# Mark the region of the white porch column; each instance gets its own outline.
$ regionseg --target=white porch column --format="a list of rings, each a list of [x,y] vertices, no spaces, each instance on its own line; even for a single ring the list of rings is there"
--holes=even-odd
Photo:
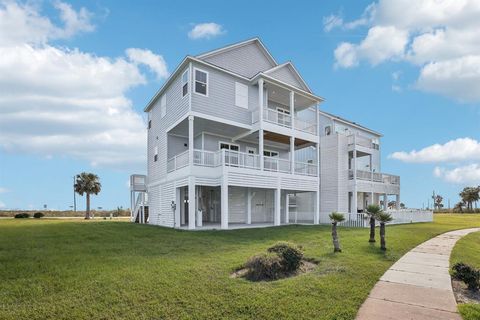
[[[357,177],[356,173],[357,169],[357,164],[356,143],[356,137],[354,134],[353,139],[353,149],[352,168],[354,185],[353,189],[352,202],[352,206],[351,210],[353,214],[357,214],[357,210],[358,206],[357,201]]]
[[[263,116],[264,98],[264,94],[263,90],[264,86],[264,81],[263,79],[259,79],[258,82],[258,90],[259,90],[258,94],[259,102],[258,100],[259,112],[259,119],[260,127],[263,120]]]
[[[229,207],[228,209],[229,203],[228,196],[228,182],[225,176],[222,178],[221,189],[221,229],[228,229]]]
[[[188,119],[188,141],[189,161],[189,165],[191,169],[193,167],[194,147],[194,116],[189,116]]]
[[[290,97],[289,101],[290,113],[292,125],[292,130],[295,126],[294,125],[294,93],[293,91],[290,91]]]
[[[320,189],[319,187],[317,192],[315,192],[315,200],[314,217],[314,224],[319,224],[320,216]]]
[[[181,225],[181,219],[180,217],[181,207],[183,204],[181,199],[181,195],[180,188],[176,187],[175,190],[175,207],[174,216],[175,216],[174,220],[174,224],[176,228],[179,228]]]
[[[386,211],[388,210],[388,197],[386,193],[383,195],[384,209],[383,207],[384,211]]]
[[[396,196],[396,209],[399,210],[400,208],[400,196],[398,193]]]
[[[295,172],[295,146],[294,144],[295,138],[296,137],[292,136],[290,138],[290,153],[291,169],[291,173],[294,174]]]
[[[252,193],[250,188],[247,188],[247,217],[246,222],[247,224],[251,224],[251,207],[252,197]]]
[[[374,199],[373,196],[374,198],[374,193],[372,192],[370,192],[370,205],[373,205],[374,203]]]
[[[195,189],[195,179],[194,175],[189,177],[188,192],[188,229],[195,229],[196,206]]]
[[[263,129],[259,129],[259,147],[260,165],[260,170],[263,170],[264,168],[264,131]]]
[[[277,187],[276,191],[275,189],[275,202],[274,209],[275,207],[274,218],[274,224],[275,226],[279,226],[281,223],[281,191],[280,187]]]
[[[201,211],[200,212],[201,206],[201,190],[200,186],[196,186],[196,195],[197,193],[196,202],[196,218],[197,226],[200,227],[203,225],[203,215]]]
[[[290,202],[289,197],[290,199],[289,194],[286,194],[286,198],[285,215],[285,224],[289,224],[289,209],[290,211],[289,207],[290,205],[289,200]]]

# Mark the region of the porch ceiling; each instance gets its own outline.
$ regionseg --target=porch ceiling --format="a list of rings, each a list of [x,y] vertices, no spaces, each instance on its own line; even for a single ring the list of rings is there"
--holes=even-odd
[[[290,137],[285,135],[278,134],[273,132],[265,131],[264,135],[264,139],[284,144],[289,144],[290,142]],[[310,142],[302,139],[296,138],[295,139],[294,143],[296,147],[309,145],[312,143]]]
[[[289,106],[290,102],[290,91],[283,88],[272,83],[267,83],[266,86],[268,94],[268,99],[280,104],[287,106]],[[294,94],[294,104],[296,110],[302,110],[314,105],[318,103],[317,102],[299,94]]]
[[[194,136],[195,136],[203,132],[206,132],[223,136],[228,137],[233,137],[248,131],[247,129],[223,123],[205,119],[198,117],[194,117]],[[172,129],[169,133],[181,136],[188,137],[188,119],[185,119]]]

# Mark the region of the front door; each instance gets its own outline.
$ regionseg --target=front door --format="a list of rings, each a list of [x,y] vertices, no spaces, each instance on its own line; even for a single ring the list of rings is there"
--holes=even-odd
[[[257,153],[256,148],[252,147],[248,147],[246,148],[247,154],[246,163],[246,167],[250,167],[251,168],[255,167],[255,154]]]

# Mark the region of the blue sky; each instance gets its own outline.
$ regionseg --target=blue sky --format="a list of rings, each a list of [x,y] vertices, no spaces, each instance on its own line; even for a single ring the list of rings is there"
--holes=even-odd
[[[46,204],[53,209],[68,209],[72,202],[72,176],[82,171],[92,171],[100,176],[103,187],[101,194],[93,199],[93,207],[112,208],[129,205],[127,181],[130,174],[145,172],[145,137],[143,107],[186,54],[193,55],[256,36],[260,37],[278,62],[292,61],[315,93],[327,99],[320,108],[364,125],[382,133],[382,171],[402,176],[402,202],[411,207],[425,206],[433,190],[456,203],[461,187],[480,184],[480,42],[474,32],[480,27],[477,17],[480,12],[478,1],[459,1],[446,3],[435,1],[296,1],[277,1],[274,6],[267,2],[246,1],[232,9],[229,1],[178,2],[165,4],[151,1],[136,1],[135,5],[117,1],[38,1],[26,3],[0,0],[0,110],[0,208],[39,208]],[[84,207],[84,199],[78,197],[80,209]]]

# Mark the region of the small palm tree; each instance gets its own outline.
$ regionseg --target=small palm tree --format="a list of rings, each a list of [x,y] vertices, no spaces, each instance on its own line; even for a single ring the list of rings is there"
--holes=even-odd
[[[344,221],[345,219],[344,215],[340,213],[336,212],[332,212],[329,216],[332,222],[332,236],[334,248],[334,252],[340,252],[342,251],[340,247],[339,239],[337,233],[337,223]]]
[[[381,211],[377,214],[376,218],[380,223],[380,230],[381,246],[381,250],[385,251],[387,248],[386,249],[385,232],[385,224],[392,221],[393,219],[391,215],[391,214]]]
[[[375,220],[377,215],[381,212],[383,212],[379,206],[378,205],[372,204],[367,207],[366,212],[370,219],[370,235],[369,242],[374,243],[375,241]]]
[[[86,210],[85,219],[90,219],[90,194],[94,194],[97,195],[101,190],[101,185],[99,181],[99,178],[96,174],[83,172],[76,176],[76,181],[74,187],[76,192],[82,196],[86,193]]]

